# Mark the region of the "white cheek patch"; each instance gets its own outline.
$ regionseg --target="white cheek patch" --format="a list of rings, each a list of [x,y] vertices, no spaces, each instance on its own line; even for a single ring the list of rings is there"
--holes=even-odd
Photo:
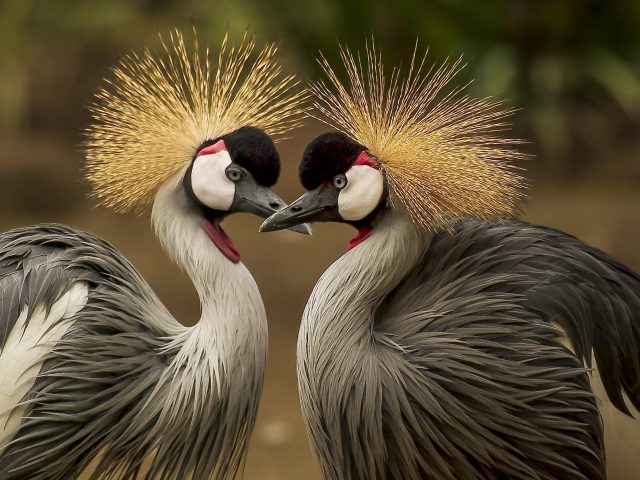
[[[229,154],[225,149],[213,154],[207,154],[198,156],[194,161],[191,173],[191,185],[193,192],[198,200],[208,207],[217,210],[227,211],[232,204],[235,192],[235,184],[228,179],[225,174],[226,168],[232,163]]]
[[[366,165],[355,165],[346,172],[346,176],[348,180],[347,186],[339,192],[338,202],[339,212],[343,219],[350,221],[355,221],[363,219],[368,215],[376,208],[380,201],[383,193],[383,174],[378,170]]]

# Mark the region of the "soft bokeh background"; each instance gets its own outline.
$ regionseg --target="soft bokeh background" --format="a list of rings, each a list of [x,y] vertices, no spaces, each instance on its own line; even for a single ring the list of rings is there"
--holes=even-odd
[[[215,46],[227,28],[236,39],[249,27],[261,40],[282,39],[283,58],[288,68],[309,80],[318,73],[313,58],[320,49],[331,60],[337,57],[337,41],[359,48],[373,34],[389,63],[409,58],[417,35],[435,62],[463,53],[469,65],[459,81],[475,80],[469,89],[476,95],[493,94],[521,109],[514,118],[515,133],[531,142],[524,148],[535,156],[525,163],[532,186],[524,214],[528,220],[556,227],[579,236],[640,271],[640,2],[617,0],[509,0],[396,0],[392,2],[325,0],[92,0],[0,0],[0,231],[35,222],[63,222],[92,231],[114,243],[141,271],[178,319],[189,325],[199,318],[197,299],[188,279],[169,263],[150,232],[147,217],[123,216],[93,207],[78,169],[81,164],[80,133],[89,120],[86,105],[97,86],[121,54],[146,43],[157,44],[156,34],[177,26],[188,28],[195,24],[202,38]],[[319,225],[311,239],[289,233],[257,234],[257,218],[237,217],[225,223],[262,290],[270,322],[270,358],[262,404],[247,464],[246,479],[320,478],[308,444],[298,405],[295,377],[295,346],[300,314],[316,278],[343,251],[352,231],[343,226]],[[288,201],[302,192],[295,175],[297,161],[305,145],[324,128],[311,121],[290,140],[280,144],[284,172],[277,190]]]

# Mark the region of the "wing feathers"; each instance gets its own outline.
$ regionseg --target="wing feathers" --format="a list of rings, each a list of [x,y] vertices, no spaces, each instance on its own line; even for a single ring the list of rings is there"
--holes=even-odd
[[[511,478],[605,478],[601,419],[589,383],[588,370],[593,352],[608,397],[619,411],[628,412],[625,395],[634,407],[640,406],[640,277],[602,252],[560,232],[513,220],[494,224],[478,221],[457,222],[453,232],[436,235],[422,260],[377,310],[374,328],[379,347],[380,379],[385,394],[382,403],[384,422],[394,428],[394,445],[387,445],[389,474],[407,471],[406,451],[418,464],[423,456],[430,461],[416,468],[429,478],[480,478],[507,475]],[[558,339],[558,328],[566,333],[576,353],[562,346]],[[436,461],[438,456],[457,460],[455,473]],[[399,424],[407,425],[412,434],[407,436],[395,427]],[[403,397],[405,401],[388,402],[391,397]],[[477,445],[476,438],[483,438],[486,446]],[[446,431],[446,443],[437,435]],[[396,450],[405,452],[401,458],[395,454]],[[394,353],[382,356],[380,350]]]

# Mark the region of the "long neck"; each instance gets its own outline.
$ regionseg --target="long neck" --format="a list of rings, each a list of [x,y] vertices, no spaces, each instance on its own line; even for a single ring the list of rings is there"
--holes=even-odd
[[[184,269],[192,280],[200,299],[202,316],[194,327],[183,327],[165,314],[165,320],[147,319],[163,327],[167,341],[161,353],[170,359],[152,394],[157,396],[145,403],[146,415],[150,421],[149,429],[158,437],[167,439],[157,446],[157,454],[176,472],[191,472],[193,478],[234,478],[242,466],[255,420],[263,381],[267,349],[267,330],[266,317],[260,294],[254,280],[244,265],[230,262],[213,244],[202,227],[201,213],[190,204],[180,184],[180,174],[160,187],[153,206],[152,221],[162,245],[176,263]],[[151,301],[148,316],[153,318],[160,309],[154,308],[159,302]]]
[[[256,374],[261,375],[266,355],[267,341],[266,315],[259,291],[252,276],[243,264],[231,262],[214,246],[202,227],[202,214],[192,207],[183,191],[176,182],[168,182],[160,188],[153,206],[152,221],[156,232],[163,246],[175,262],[187,272],[195,287],[201,303],[201,318],[197,324],[175,336],[173,346],[180,348],[174,363],[195,367],[199,360],[206,359],[215,370],[219,389],[228,377],[220,374],[220,370],[246,369],[243,363],[259,370]]]
[[[371,337],[374,312],[387,294],[398,284],[428,247],[431,237],[424,230],[417,228],[404,211],[390,210],[383,214],[375,224],[370,237],[336,261],[323,275],[316,285],[305,310],[301,330],[300,342],[305,342],[304,337],[316,340],[322,344],[324,340],[338,348],[347,348],[361,343]],[[306,348],[303,344],[299,348]]]
[[[297,368],[301,405],[313,445],[326,478],[349,478],[352,458],[349,454],[352,450],[355,435],[368,445],[362,452],[377,452],[376,448],[384,444],[382,429],[364,429],[355,434],[351,428],[365,418],[379,420],[379,391],[378,378],[369,374],[377,371],[378,353],[374,327],[375,313],[386,296],[396,287],[418,260],[430,243],[430,236],[414,225],[405,212],[390,209],[383,214],[374,225],[370,236],[335,262],[323,275],[316,285],[304,311],[298,342]],[[384,456],[379,454],[378,459],[368,457],[369,472],[360,472],[360,476],[373,478],[380,469],[379,460]],[[362,400],[366,391],[367,401]]]

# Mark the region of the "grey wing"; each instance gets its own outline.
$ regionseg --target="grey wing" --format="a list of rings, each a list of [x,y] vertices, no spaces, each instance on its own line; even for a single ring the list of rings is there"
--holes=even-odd
[[[76,281],[89,281],[95,276],[95,272],[73,266],[65,254],[67,245],[56,242],[55,235],[65,228],[54,225],[14,230],[0,235],[0,352],[3,348],[17,321],[22,309],[26,306],[40,305],[46,310],[50,309],[56,299]],[[24,328],[28,327],[29,320],[28,316],[24,323]]]
[[[383,401],[383,416],[390,426],[404,424],[408,430],[395,434],[402,457],[390,453],[389,474],[401,472],[410,461],[424,478],[605,478],[602,424],[584,365],[593,347],[612,400],[621,400],[621,390],[637,399],[640,298],[638,276],[603,254],[560,232],[515,221],[494,225],[470,221],[457,224],[455,233],[436,236],[420,264],[403,281],[377,311],[375,329],[378,340],[388,348],[380,350],[384,363],[383,388],[402,400]],[[577,349],[578,356],[558,344],[554,321],[564,328]],[[634,365],[627,371],[622,367],[625,363]]]
[[[151,315],[169,316],[154,299],[149,288],[126,260],[110,245],[97,237],[62,225],[43,225],[18,229],[0,235],[0,350],[27,340],[12,333],[17,328],[26,331],[36,312],[48,312],[62,293],[78,282],[86,282],[89,297],[82,309],[76,313],[64,335],[42,359],[37,376],[20,402],[25,412],[8,445],[0,451],[0,479],[74,479],[96,456],[103,456],[96,471],[107,476],[118,468],[120,473],[135,475],[149,447],[144,441],[134,442],[132,438],[144,438],[155,422],[153,414],[139,415],[145,400],[157,386],[168,360],[160,351],[167,333],[144,321]],[[129,439],[124,452],[117,440]],[[16,384],[24,379],[14,378]]]
[[[597,362],[608,397],[619,410],[630,414],[622,396],[627,395],[632,405],[640,411],[640,276],[603,252],[565,233],[546,227],[532,225],[517,221],[496,225],[474,223],[462,224],[458,229],[472,231],[471,245],[464,254],[464,259],[481,258],[481,269],[490,275],[510,274],[515,278],[507,285],[493,286],[492,291],[506,290],[525,299],[522,305],[528,312],[550,324],[558,324],[567,334],[574,350],[582,362],[591,367],[592,352]]]
[[[552,229],[526,225],[518,235],[530,243],[523,252],[522,260],[514,270],[533,282],[534,287],[523,283],[523,293],[526,297],[526,308],[548,322],[555,322],[566,332],[577,355],[587,366],[592,367],[592,353],[595,358],[607,395],[615,407],[626,414],[630,414],[624,399],[624,393],[635,409],[640,411],[640,276],[603,252],[582,242],[575,238]]]
[[[50,305],[57,294],[75,282],[86,282],[88,286],[87,302],[77,313],[65,334],[45,356],[35,382],[20,402],[27,410],[12,440],[0,453],[0,479],[5,480],[65,480],[86,477],[89,469],[92,479],[139,478],[158,480],[182,478],[235,478],[243,460],[242,452],[252,426],[251,413],[237,413],[242,407],[220,395],[216,383],[211,383],[204,403],[191,389],[196,378],[185,370],[185,365],[175,360],[183,344],[179,340],[186,329],[175,320],[128,261],[108,243],[92,235],[59,225],[47,225],[16,230],[0,235],[0,263],[6,283],[4,289],[9,300],[2,299],[8,314],[3,320],[3,328],[10,333],[20,321],[21,303]],[[248,419],[237,428],[228,426],[229,411]]]
[[[89,284],[98,272],[74,266],[74,259],[69,256],[74,239],[69,228],[53,225],[18,229],[0,235],[0,383],[0,465],[11,449],[10,442],[17,438],[20,425],[30,411],[24,401],[33,389],[38,373],[42,368],[46,356],[54,347],[75,320],[76,314],[85,304]]]

